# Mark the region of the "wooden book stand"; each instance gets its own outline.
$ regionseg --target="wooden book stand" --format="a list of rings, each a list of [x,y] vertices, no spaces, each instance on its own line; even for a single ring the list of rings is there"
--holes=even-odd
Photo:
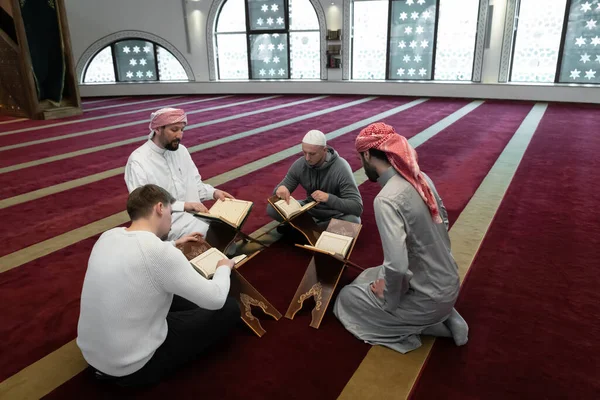
[[[211,222],[206,236],[206,240],[211,246],[216,248],[225,254],[227,254],[227,250],[240,236],[244,242],[250,241],[260,245],[262,247],[266,249],[267,245],[241,231],[241,230],[250,214],[250,210],[238,227],[235,227],[217,218],[208,218],[200,216],[195,216]]]
[[[326,230],[330,232],[353,238],[352,243],[345,258],[337,254],[333,255],[309,249],[314,255],[307,268],[303,278],[285,315],[286,318],[293,319],[296,313],[302,309],[304,301],[312,296],[315,301],[315,306],[312,312],[312,320],[310,326],[318,330],[345,266],[348,264],[361,268],[357,265],[349,261],[353,249],[361,229],[363,225],[335,219],[332,219]],[[299,247],[304,248],[306,247],[296,245]]]
[[[281,213],[274,203],[281,199],[275,195],[268,199],[269,204],[274,208],[276,212],[280,214],[284,221],[279,224],[280,225],[287,222],[294,228],[300,232],[307,240],[309,244],[314,246],[323,230],[307,212],[297,214],[288,219]]]
[[[237,269],[252,259],[259,252],[256,252],[238,263],[231,273],[231,278],[230,295],[236,298],[241,311],[241,318],[244,322],[257,336],[261,337],[266,333],[265,329],[261,326],[260,321],[252,313],[251,307],[254,306],[260,307],[264,313],[278,321],[283,315],[247,281]],[[200,237],[198,242],[189,242],[177,247],[181,250],[188,260],[191,260],[212,247],[212,246]]]

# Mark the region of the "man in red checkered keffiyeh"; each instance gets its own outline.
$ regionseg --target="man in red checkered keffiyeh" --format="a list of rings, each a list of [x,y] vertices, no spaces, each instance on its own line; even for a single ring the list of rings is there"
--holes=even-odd
[[[356,140],[356,148],[360,155],[366,175],[372,181],[378,181],[382,188],[373,201],[373,209],[383,252],[383,261],[381,265],[364,270],[355,280],[340,291],[334,307],[334,313],[347,330],[361,340],[373,344],[385,346],[402,353],[409,352],[421,346],[420,335],[452,337],[456,345],[465,345],[468,340],[468,325],[454,307],[460,286],[458,267],[452,255],[447,225],[447,213],[433,183],[419,168],[416,152],[404,137],[400,135],[389,125],[380,122],[370,125],[361,131]]]
[[[406,138],[396,133],[393,127],[384,123],[379,122],[370,125],[361,131],[356,140],[356,150],[360,153],[366,152],[370,149],[375,149],[384,152],[393,168],[409,182],[417,191],[430,210],[432,217],[437,224],[442,222],[434,195],[429,185],[419,167],[417,154],[413,147],[409,144]],[[364,169],[368,172],[368,166]]]

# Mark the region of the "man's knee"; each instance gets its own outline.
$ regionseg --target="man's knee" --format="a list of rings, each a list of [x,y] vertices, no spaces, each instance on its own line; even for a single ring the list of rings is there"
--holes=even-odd
[[[340,219],[345,221],[360,224],[361,222],[361,218],[357,216],[350,214],[346,214],[348,215],[343,215]]]
[[[239,319],[241,315],[240,310],[240,308],[235,298],[230,296],[228,296],[226,301],[222,309],[222,311],[225,315],[227,319],[235,319],[235,320]]]
[[[283,220],[283,219],[279,213],[275,210],[271,204],[267,204],[267,213],[271,218],[280,222],[284,221]]]

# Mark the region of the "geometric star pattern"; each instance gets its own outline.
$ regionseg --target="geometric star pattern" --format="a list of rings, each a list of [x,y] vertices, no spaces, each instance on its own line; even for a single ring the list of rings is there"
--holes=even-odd
[[[560,67],[559,82],[564,83],[591,83],[600,84],[600,62],[595,61],[600,58],[600,27],[598,23],[600,20],[600,2],[592,0],[573,0],[569,11],[567,28],[562,55],[562,61]]]
[[[405,1],[392,1],[391,18],[390,47],[388,73],[388,79],[397,80],[430,80],[434,77],[432,72],[433,59],[433,47],[435,31],[437,0]]]
[[[146,81],[158,81],[158,73],[156,65],[154,44],[143,40],[124,40],[114,44],[115,60],[117,68],[118,81],[131,81],[135,82]]]

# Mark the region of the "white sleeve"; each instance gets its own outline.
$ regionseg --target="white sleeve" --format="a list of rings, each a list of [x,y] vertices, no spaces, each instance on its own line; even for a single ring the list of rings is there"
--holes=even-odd
[[[126,165],[124,174],[125,180],[129,193],[141,186],[148,184],[148,179],[146,174],[144,170],[140,164],[135,161],[129,160]]]
[[[212,310],[221,309],[225,303],[230,289],[230,268],[226,266],[219,267],[211,280],[206,279],[196,271],[180,250],[174,247],[169,243],[165,243],[163,247],[157,246],[151,250],[151,256],[146,258],[147,264],[151,260],[159,261],[154,265],[147,265],[156,285],[165,291],[182,297],[205,309]]]
[[[192,174],[198,191],[200,201],[213,200],[214,193],[216,189],[212,186],[203,182],[200,174],[197,167],[193,161],[188,151],[189,169],[190,173]]]

